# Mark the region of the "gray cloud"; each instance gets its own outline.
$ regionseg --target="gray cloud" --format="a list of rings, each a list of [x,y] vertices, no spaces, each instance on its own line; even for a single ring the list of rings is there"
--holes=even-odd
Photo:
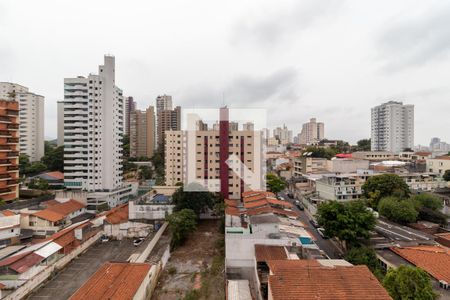
[[[280,46],[280,42],[286,41],[288,35],[302,31],[312,26],[322,18],[332,12],[335,12],[343,5],[344,1],[330,0],[323,0],[319,1],[311,0],[305,1],[296,1],[290,6],[278,11],[271,9],[268,15],[261,16],[255,20],[252,20],[247,16],[236,23],[232,31],[231,40],[231,44],[254,43],[266,47]]]
[[[393,71],[410,67],[420,66],[432,61],[434,61],[448,57],[450,50],[450,28],[449,24],[450,16],[450,4],[443,7],[435,7],[433,11],[428,11],[424,14],[411,18],[405,19],[395,22],[387,27],[378,38],[378,46],[380,47],[379,58],[385,63],[384,68],[388,71]]]
[[[226,104],[238,107],[247,107],[251,106],[262,107],[266,106],[272,102],[288,104],[296,101],[300,97],[297,89],[298,85],[298,73],[295,69],[289,68],[285,68],[277,71],[265,76],[240,76],[225,85],[222,89],[216,88],[192,87],[182,93],[183,100],[183,104],[208,107],[217,107],[217,105]]]

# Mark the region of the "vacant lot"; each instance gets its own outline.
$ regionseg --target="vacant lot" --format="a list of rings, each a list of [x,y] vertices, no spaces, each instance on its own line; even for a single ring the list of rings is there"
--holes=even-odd
[[[219,225],[218,221],[201,221],[197,229],[188,239],[184,245],[173,251],[159,282],[152,299],[157,300],[200,299],[219,299],[221,300],[225,298],[224,285],[224,238],[223,234],[219,232]]]

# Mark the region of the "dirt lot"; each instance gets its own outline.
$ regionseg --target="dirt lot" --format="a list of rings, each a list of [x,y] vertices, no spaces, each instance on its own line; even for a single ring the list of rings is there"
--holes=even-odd
[[[152,299],[155,300],[200,299],[214,299],[221,300],[225,298],[224,283],[224,236],[219,231],[219,226],[217,221],[202,221],[198,226],[196,231],[188,239],[184,245],[174,250],[159,281]]]

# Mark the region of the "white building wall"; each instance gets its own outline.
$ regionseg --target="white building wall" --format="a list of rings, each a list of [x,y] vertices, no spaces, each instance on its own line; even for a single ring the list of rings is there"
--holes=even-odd
[[[19,139],[20,153],[29,156],[30,161],[39,161],[44,154],[44,97],[30,92],[26,87],[17,84],[5,82],[0,82],[0,99],[10,100],[14,100],[18,102],[20,111],[19,116],[19,133],[20,141]]]
[[[121,167],[122,163],[121,152],[122,144],[121,139],[124,123],[123,118],[123,99],[122,92],[115,84],[115,59],[111,56],[105,56],[103,65],[99,66],[99,75],[91,74],[87,77],[68,78],[64,79],[64,162],[65,184],[67,188],[81,189],[89,191],[111,191],[122,187],[122,172]]]

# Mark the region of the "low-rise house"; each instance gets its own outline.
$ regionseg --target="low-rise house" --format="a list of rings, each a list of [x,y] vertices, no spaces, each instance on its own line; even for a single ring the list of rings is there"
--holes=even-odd
[[[148,194],[139,198],[128,203],[129,207],[129,220],[147,220],[156,223],[164,221],[168,215],[172,214],[175,205],[173,205],[171,201],[171,197],[166,195],[160,194],[156,194],[148,193]]]
[[[352,153],[352,158],[372,161],[376,161],[391,160],[395,159],[395,154],[391,152],[379,151],[358,151]]]
[[[446,247],[431,245],[417,245],[419,246],[399,247],[391,247],[389,250],[377,251],[377,256],[383,266],[387,269],[396,268],[400,265],[413,265],[420,268],[429,274],[433,280],[433,289],[447,300],[450,296],[450,249]]]
[[[327,170],[332,173],[355,173],[359,170],[365,170],[369,169],[369,164],[371,163],[367,160],[350,158],[334,158],[332,159],[327,161]]]
[[[447,156],[440,156],[433,158],[427,158],[426,161],[426,168],[428,172],[440,174],[442,176],[445,172],[446,170],[450,170],[450,156],[446,155]]]
[[[155,269],[151,264],[145,263],[131,263],[107,262],[92,275],[69,299],[74,300],[94,299],[103,300],[111,299],[132,300],[142,300],[149,299],[150,295],[149,291],[151,282],[156,275]]]
[[[294,176],[301,176],[305,174],[315,173],[322,172],[327,172],[327,165],[328,163],[326,158],[318,158],[307,156],[307,152],[303,156],[295,158],[293,161],[293,168]]]
[[[47,208],[39,211],[28,213],[21,213],[21,228],[33,230],[33,234],[37,236],[48,236],[72,224],[72,219],[85,213],[86,213],[86,205],[75,200],[71,199],[63,202],[53,201],[47,201]]]
[[[435,173],[405,173],[403,174],[398,174],[406,183],[411,190],[416,191],[433,191],[440,188],[444,188],[447,186],[447,182],[444,181],[439,174]]]
[[[129,220],[129,204],[123,204],[116,207],[105,213],[104,212],[103,219],[104,231],[106,235],[115,239],[120,240],[124,238],[139,237],[144,237],[148,235],[154,229],[154,225],[145,223],[138,221]]]
[[[439,233],[435,234],[436,239],[436,243],[437,242],[442,245],[446,247],[450,248],[450,232],[447,232],[443,233]]]
[[[348,263],[344,261],[340,262],[311,260],[268,260],[268,264],[270,272],[268,278],[268,299],[271,300],[321,299],[374,300],[385,300],[392,299],[377,279],[365,265],[352,266]]]
[[[44,180],[48,183],[49,187],[49,188],[54,189],[64,188],[64,173],[63,173],[59,171],[54,171],[50,172],[47,172],[39,174],[30,178],[31,181],[38,179],[39,180]]]
[[[343,200],[341,201],[359,199],[362,194],[362,187],[365,182],[365,178],[357,175],[358,174],[326,174],[322,176],[322,178],[316,181],[316,192],[318,196],[322,199],[327,200]]]
[[[16,214],[13,212],[8,210],[0,211],[0,248],[6,247],[8,245],[13,245],[19,243],[20,239],[19,238],[21,233],[20,224],[20,215]]]

